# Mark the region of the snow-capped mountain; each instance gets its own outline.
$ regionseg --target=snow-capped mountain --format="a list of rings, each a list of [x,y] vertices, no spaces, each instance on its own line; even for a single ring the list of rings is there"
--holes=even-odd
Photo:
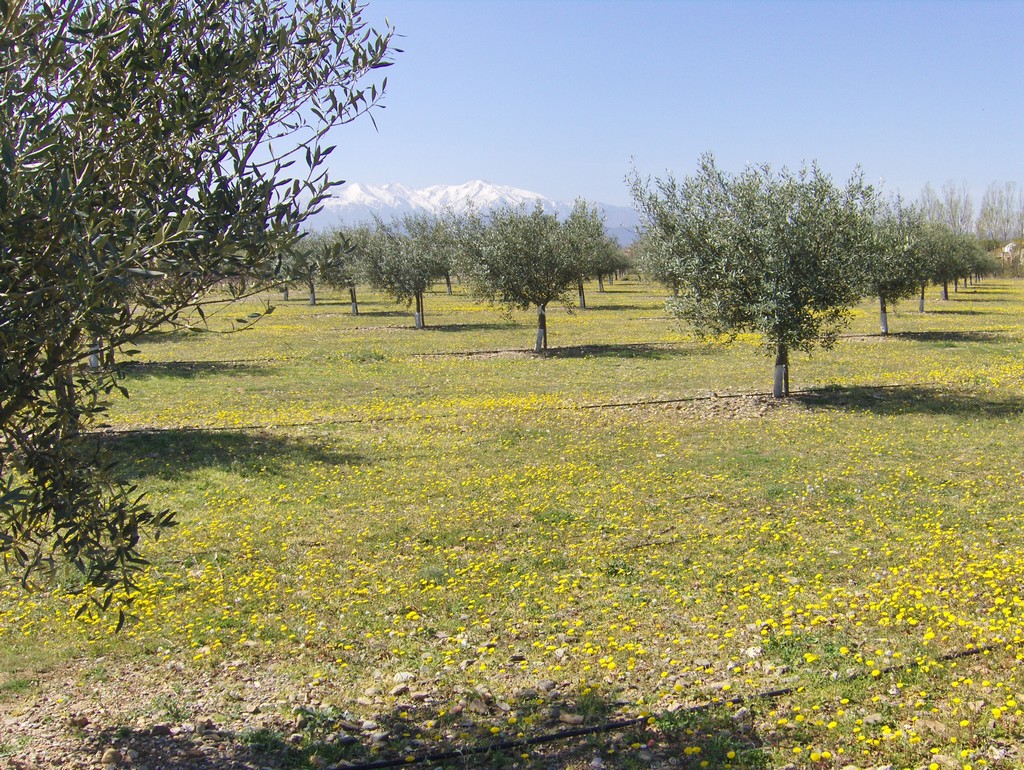
[[[458,212],[473,208],[482,213],[504,206],[519,207],[533,207],[538,201],[545,210],[560,217],[567,216],[573,205],[572,201],[554,201],[534,192],[481,181],[472,181],[459,185],[436,185],[420,189],[413,189],[399,183],[393,183],[377,186],[351,182],[344,185],[324,203],[323,210],[307,222],[308,229],[325,229],[340,223],[350,225],[370,221],[376,216],[386,220],[413,212],[439,214],[446,209]],[[639,217],[632,208],[595,203],[605,216],[606,230],[626,246],[634,240]]]

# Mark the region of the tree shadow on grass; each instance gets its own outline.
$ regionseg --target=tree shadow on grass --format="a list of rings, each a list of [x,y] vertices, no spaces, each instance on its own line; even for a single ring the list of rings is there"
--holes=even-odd
[[[293,714],[267,717],[235,732],[219,729],[210,721],[189,725],[189,729],[161,727],[158,736],[152,728],[122,727],[91,734],[86,749],[96,753],[111,745],[123,754],[134,752],[133,763],[157,764],[169,770],[256,767],[292,768],[331,767],[380,768],[388,767],[537,768],[548,770],[600,766],[613,770],[671,763],[680,768],[731,766],[737,770],[762,770],[769,767],[768,758],[760,749],[764,744],[747,721],[733,719],[735,707],[683,709],[653,719],[622,713],[623,702],[591,691],[550,683],[551,689],[524,689],[510,702],[501,702],[482,689],[467,690],[457,706],[444,710],[427,695],[399,684],[391,707],[366,722],[337,707],[302,708]]]
[[[598,344],[560,347],[549,348],[539,355],[548,358],[583,358],[596,357],[627,358],[662,359],[693,354],[693,349],[666,344],[636,343],[634,344]]]
[[[649,310],[653,309],[652,304],[588,304],[587,308],[582,312],[599,311],[632,311]],[[598,297],[602,296],[599,293]]]
[[[166,480],[176,480],[196,471],[208,468],[237,471],[245,476],[260,472],[275,472],[276,468],[309,466],[312,462],[327,465],[351,465],[364,463],[365,459],[359,454],[337,450],[305,438],[260,432],[169,429],[116,434],[97,434],[96,440],[116,463],[115,475],[124,482],[154,477]]]
[[[1004,330],[992,330],[988,331],[922,331],[896,332],[888,335],[895,338],[924,342],[983,342],[1008,341],[1012,339]]]
[[[425,328],[428,331],[450,332],[504,330],[513,329],[519,325],[514,321],[507,322],[488,322],[472,323],[444,324],[432,325],[428,323]]]
[[[136,342],[141,345],[148,345],[185,342],[193,340],[209,332],[200,328],[177,328],[161,331],[155,331],[142,335]]]
[[[978,315],[987,314],[985,310],[967,309],[962,308],[956,309],[946,306],[940,303],[934,303],[928,310],[929,313],[937,314],[960,315]]]
[[[271,371],[268,367],[246,362],[228,361],[169,361],[165,362],[127,362],[120,365],[120,369],[127,379],[147,377],[194,379],[205,376],[226,375],[230,376],[251,375],[265,375]]]
[[[803,391],[792,394],[793,401],[808,408],[840,409],[853,412],[867,412],[887,416],[917,413],[922,414],[956,414],[975,417],[1006,418],[1024,413],[1024,397],[1017,396],[1000,399],[991,398],[982,393],[967,391],[955,391],[918,385],[889,387],[832,387]]]

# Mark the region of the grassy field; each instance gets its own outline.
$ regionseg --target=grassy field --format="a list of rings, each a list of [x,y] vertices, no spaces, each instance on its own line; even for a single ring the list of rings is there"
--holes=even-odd
[[[147,550],[152,560],[125,631],[111,635],[112,618],[73,621],[78,599],[56,590],[28,595],[0,581],[0,713],[20,714],[53,702],[51,719],[93,708],[92,726],[128,741],[153,725],[210,722],[256,766],[324,767],[495,747],[458,765],[540,767],[601,767],[1000,768],[1021,767],[1024,537],[1018,522],[1024,495],[1024,282],[990,280],[940,301],[932,288],[924,315],[909,301],[890,314],[891,337],[877,337],[877,307],[865,302],[834,351],[793,356],[791,400],[770,400],[772,363],[749,337],[730,345],[701,343],[665,315],[659,287],[630,280],[588,294],[591,310],[549,313],[550,352],[533,356],[534,315],[507,314],[462,295],[427,294],[425,331],[415,331],[407,309],[366,293],[358,318],[349,315],[346,295],[312,307],[292,298],[250,332],[175,332],[148,340],[126,370],[131,399],[113,403],[103,440],[154,505],[178,510],[180,526]],[[27,745],[10,725],[0,736],[0,765]],[[213,318],[215,331],[248,310],[235,308]],[[580,731],[570,739],[524,744],[561,730]]]

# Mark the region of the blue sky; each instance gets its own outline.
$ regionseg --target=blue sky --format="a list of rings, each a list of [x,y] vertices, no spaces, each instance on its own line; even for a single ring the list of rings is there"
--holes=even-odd
[[[593,0],[369,0],[366,16],[376,22],[388,17],[401,36],[394,66],[388,69],[386,108],[376,113],[377,131],[366,119],[338,129],[333,167],[336,177],[371,184],[400,182],[413,187],[483,180],[530,190],[562,201],[577,198],[626,205],[631,201],[623,179],[634,165],[642,175],[690,174],[701,152],[712,151],[724,169],[737,172],[750,162],[795,167],[812,159],[841,181],[859,164],[870,181],[915,199],[926,181],[939,188],[946,180],[967,181],[977,204],[990,181],[1024,181],[1024,0],[993,2],[732,2]]]

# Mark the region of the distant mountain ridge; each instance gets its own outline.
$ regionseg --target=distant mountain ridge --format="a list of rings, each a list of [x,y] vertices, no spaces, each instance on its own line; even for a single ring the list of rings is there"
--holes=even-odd
[[[308,227],[313,230],[326,229],[338,224],[352,225],[369,221],[378,216],[386,220],[409,213],[439,214],[446,209],[459,212],[474,208],[482,213],[504,206],[532,208],[538,201],[545,211],[561,217],[567,216],[572,208],[574,201],[557,201],[533,192],[483,181],[472,181],[459,185],[436,185],[416,190],[400,183],[392,183],[376,186],[353,182],[344,184],[334,196],[325,201],[323,210],[309,220]],[[635,238],[635,231],[640,220],[638,215],[632,208],[587,201],[603,212],[607,232],[618,239],[623,246],[630,244]]]

